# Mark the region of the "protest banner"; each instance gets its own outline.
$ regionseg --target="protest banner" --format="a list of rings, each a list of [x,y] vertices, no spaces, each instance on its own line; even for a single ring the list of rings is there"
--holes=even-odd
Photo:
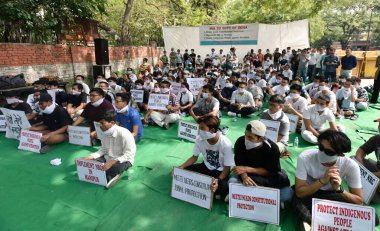
[[[143,101],[144,94],[144,90],[130,90],[133,100],[137,103],[142,103]]]
[[[178,132],[178,137],[184,139],[188,140],[192,142],[195,142],[199,132],[199,125],[194,123],[188,122],[181,120],[179,121]]]
[[[181,93],[181,83],[173,82],[171,82],[171,93],[175,94],[177,95]]]
[[[212,178],[208,176],[194,172],[178,168],[173,168],[173,176],[171,194],[172,197],[181,200],[197,205],[197,206],[211,210],[212,206],[213,198],[213,194],[211,190]]]
[[[280,191],[279,189],[263,187],[245,186],[241,184],[229,183],[229,217],[235,217],[250,220],[279,225],[280,219]]]
[[[6,130],[6,119],[5,115],[0,115],[0,132],[5,132]]]
[[[199,27],[199,38],[201,46],[219,45],[230,45],[228,46],[237,45],[257,45],[258,38],[259,24],[240,24],[236,25],[207,25]]]
[[[186,78],[186,80],[189,85],[189,90],[194,94],[192,95],[197,96],[198,94],[199,88],[203,87],[204,85],[204,78]]]
[[[41,146],[41,142],[40,140],[42,136],[42,133],[31,131],[26,130],[22,130],[20,134],[20,140],[19,144],[18,149],[40,153]]]
[[[9,138],[15,139],[19,139],[20,137],[21,130],[26,129],[31,127],[31,126],[26,116],[24,111],[20,111],[12,110],[4,108],[0,108],[2,112],[6,119],[6,137]]]
[[[102,168],[104,164],[94,160],[76,159],[75,161],[76,163],[78,176],[79,180],[87,182],[104,186],[108,185],[107,184],[106,172],[102,170]]]
[[[78,145],[87,146],[91,146],[90,129],[89,127],[71,126],[69,124],[68,128],[69,138],[69,143]]]
[[[260,120],[266,127],[266,132],[265,137],[276,143],[277,143],[278,134],[279,132],[280,122],[278,121],[273,121],[264,119],[260,119]]]
[[[375,211],[372,207],[334,201],[317,199],[318,198],[312,198],[312,220],[311,225],[312,231],[328,230],[335,230],[339,231],[343,230],[352,231],[360,230],[371,231],[375,230]]]
[[[99,122],[95,122],[94,120],[94,125],[96,132],[97,138],[101,140],[104,138],[104,133],[102,129],[100,128],[100,124]]]
[[[379,178],[377,177],[365,167],[354,158],[353,158],[357,163],[359,165],[361,176],[361,180],[363,191],[364,202],[369,205],[374,195],[377,191],[377,190],[379,183]]]
[[[167,111],[167,109],[166,107],[169,103],[169,94],[150,94],[148,104],[148,109],[157,110]]]
[[[290,123],[289,130],[290,133],[295,133],[297,128],[298,121],[298,117],[297,115],[285,113],[285,114],[289,119]]]

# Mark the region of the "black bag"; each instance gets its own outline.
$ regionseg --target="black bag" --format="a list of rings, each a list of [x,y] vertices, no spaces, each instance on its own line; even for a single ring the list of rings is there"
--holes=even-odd
[[[24,74],[22,73],[14,76],[0,76],[0,88],[1,90],[15,88],[24,87],[26,86],[26,82],[24,78]]]

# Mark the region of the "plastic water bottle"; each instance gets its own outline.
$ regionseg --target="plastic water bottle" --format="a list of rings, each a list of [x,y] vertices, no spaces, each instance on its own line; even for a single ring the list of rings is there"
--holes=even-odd
[[[297,148],[299,147],[299,140],[297,136],[294,140],[294,147]]]

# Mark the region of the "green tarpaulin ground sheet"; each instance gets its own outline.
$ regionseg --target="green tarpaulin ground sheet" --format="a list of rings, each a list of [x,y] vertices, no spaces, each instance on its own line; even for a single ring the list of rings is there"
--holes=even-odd
[[[0,134],[0,177],[1,181],[0,190],[0,230],[29,230],[79,231],[94,230],[110,231],[125,230],[239,230],[298,230],[299,224],[297,219],[289,204],[285,204],[285,209],[281,211],[279,226],[228,217],[228,204],[219,200],[215,200],[211,211],[170,197],[172,167],[179,165],[192,155],[193,143],[177,138],[178,124],[171,126],[168,131],[158,127],[145,127],[143,139],[137,144],[137,152],[134,165],[129,171],[125,172],[121,180],[109,190],[97,185],[79,181],[77,176],[74,159],[88,155],[100,147],[86,147],[74,145],[67,143],[57,145],[50,153],[44,155],[18,150],[18,141],[5,138],[4,134]],[[365,112],[359,112],[359,117],[356,121],[346,120],[337,122],[346,126],[348,135],[351,139],[353,148],[349,155],[354,155],[358,147],[376,133],[378,124],[372,121],[380,117],[378,105],[376,105]],[[281,159],[281,167],[287,171],[293,185],[297,158],[303,150],[317,147],[304,142],[299,134],[291,134],[289,141],[291,156],[286,159]],[[230,130],[227,136],[233,144],[239,136],[244,135],[245,126],[250,120],[258,118],[239,118],[237,122],[233,122],[230,118],[225,115],[221,119],[221,127],[229,126]],[[63,163],[59,166],[52,166],[49,161],[55,158],[61,158]],[[295,136],[299,137],[300,143],[298,148],[292,147]],[[380,214],[380,205],[372,205]],[[183,120],[192,121],[191,117],[187,117]],[[370,154],[371,158],[375,159],[375,154]]]

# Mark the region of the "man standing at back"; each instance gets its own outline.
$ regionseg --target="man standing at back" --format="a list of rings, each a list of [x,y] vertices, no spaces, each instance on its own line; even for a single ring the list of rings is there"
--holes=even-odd
[[[357,65],[357,58],[353,55],[352,54],[352,49],[349,47],[347,47],[346,50],[346,55],[342,57],[341,61],[342,67],[340,74],[341,76],[345,76],[349,79],[351,78],[352,74],[352,69],[354,69]]]

